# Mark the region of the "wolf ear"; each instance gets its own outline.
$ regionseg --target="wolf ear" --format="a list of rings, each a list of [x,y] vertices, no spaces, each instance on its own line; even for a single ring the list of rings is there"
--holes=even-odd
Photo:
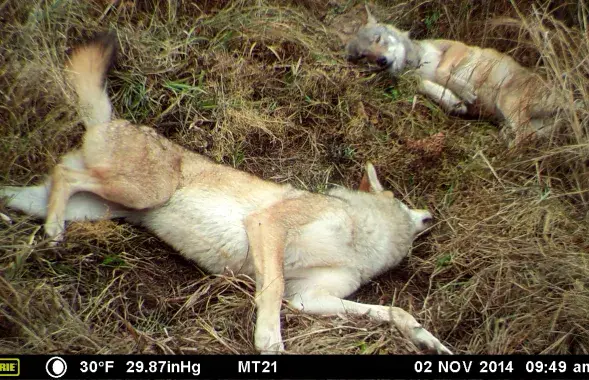
[[[336,31],[336,33],[343,45],[347,46],[349,42],[352,38],[353,37],[349,35],[339,31]]]
[[[377,176],[376,171],[373,165],[368,161],[365,168],[365,172],[360,183],[358,190],[365,192],[381,192],[384,190]]]
[[[374,16],[372,14],[369,9],[368,4],[365,3],[365,6],[367,17],[366,25],[376,25],[378,22]]]

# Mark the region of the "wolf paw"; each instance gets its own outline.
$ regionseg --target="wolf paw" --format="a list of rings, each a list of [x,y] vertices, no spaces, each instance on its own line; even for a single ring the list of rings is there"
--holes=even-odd
[[[468,112],[468,108],[467,107],[463,102],[459,102],[454,105],[452,111],[458,114],[463,115],[467,113]]]
[[[257,350],[263,355],[282,354],[285,350],[280,334],[280,332],[277,332],[272,329],[256,329],[255,334],[255,345]]]
[[[279,355],[283,354],[285,350],[283,345],[281,345],[278,349],[270,350],[264,350],[260,351],[260,354],[263,355]]]
[[[277,343],[267,348],[258,348],[258,351],[259,349],[261,355],[279,355],[285,352],[284,344],[282,343]]]
[[[463,92],[462,97],[465,103],[472,104],[474,104],[476,101],[478,97],[475,92],[471,91],[464,91],[464,94]]]
[[[54,247],[58,245],[63,241],[64,235],[64,226],[57,223],[46,223],[44,226],[45,235],[50,239],[49,246]]]
[[[436,338],[428,331],[422,327],[414,327],[413,339],[416,345],[421,348],[433,353],[438,354],[442,354],[453,355],[453,353],[447,348]]]
[[[0,213],[0,219],[2,220],[8,224],[12,224],[13,222],[11,218],[7,215],[2,213]]]

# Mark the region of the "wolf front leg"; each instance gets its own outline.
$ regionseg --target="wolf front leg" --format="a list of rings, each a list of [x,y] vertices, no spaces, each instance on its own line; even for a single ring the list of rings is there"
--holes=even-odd
[[[256,310],[257,316],[254,337],[255,347],[262,354],[275,354],[285,351],[281,336],[280,313],[284,291],[283,262],[284,248],[286,233],[283,227],[275,221],[269,213],[263,212],[250,216],[246,221],[246,226],[249,242],[249,249],[254,261],[256,288]]]
[[[467,108],[463,101],[459,98],[449,89],[431,81],[425,79],[420,81],[418,91],[423,94],[429,97],[442,107],[446,112],[455,113],[463,115],[467,113]]]
[[[386,322],[392,322],[404,336],[411,340],[418,347],[439,354],[447,354],[452,355],[452,352],[447,348],[435,337],[418,323],[413,316],[401,308],[376,305],[364,304],[346,300],[330,294],[326,291],[318,290],[313,291],[311,290],[295,296],[290,299],[290,302],[293,307],[306,313],[320,315],[343,315],[347,314],[356,315],[367,315],[376,320]]]
[[[466,103],[473,104],[478,98],[474,87],[469,80],[472,76],[472,70],[465,69],[457,70],[453,67],[451,63],[447,62],[448,63],[443,63],[436,69],[436,81],[438,84],[451,89],[456,94],[460,94],[460,96]]]

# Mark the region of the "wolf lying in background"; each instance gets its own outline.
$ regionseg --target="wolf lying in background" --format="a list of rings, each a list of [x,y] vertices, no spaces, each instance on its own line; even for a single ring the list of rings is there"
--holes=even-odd
[[[0,188],[0,196],[6,197],[8,207],[45,219],[44,231],[56,245],[64,238],[65,221],[124,218],[129,222],[144,226],[181,253],[211,273],[222,273],[228,268],[255,278],[257,317],[255,331],[255,347],[264,354],[285,350],[281,335],[280,314],[282,299],[286,298],[294,308],[316,315],[365,314],[380,321],[392,322],[402,333],[420,347],[442,354],[452,353],[408,313],[400,308],[357,303],[343,299],[375,276],[397,265],[408,253],[417,234],[425,230],[432,217],[427,210],[411,210],[382,187],[373,166],[368,163],[358,191],[343,188],[333,189],[326,195],[315,194],[267,181],[224,165],[217,164],[162,137],[146,126],[136,125],[124,120],[111,120],[112,106],[105,87],[107,70],[115,55],[115,43],[112,37],[101,36],[75,48],[66,69],[68,79],[77,94],[86,129],[81,147],[65,155],[45,182],[37,186]]]
[[[507,122],[514,135],[514,139],[509,145],[520,145],[524,140],[544,134],[554,126],[556,121],[555,116],[559,108],[559,101],[554,91],[537,75],[520,65],[512,58],[493,49],[467,45],[457,41],[439,39],[419,40],[412,40],[407,32],[390,25],[378,23],[366,5],[367,21],[346,44],[348,60],[355,62],[363,59],[387,69],[394,76],[413,69],[420,79],[418,91],[438,103],[446,112],[464,115],[469,114]]]

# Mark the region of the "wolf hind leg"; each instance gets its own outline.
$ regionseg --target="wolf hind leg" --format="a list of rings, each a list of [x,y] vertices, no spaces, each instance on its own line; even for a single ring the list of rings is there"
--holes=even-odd
[[[47,212],[44,227],[45,232],[48,237],[52,239],[51,245],[55,245],[63,239],[63,235],[65,231],[65,216],[68,203],[71,197],[77,192],[84,191],[99,193],[101,186],[100,182],[86,171],[69,168],[65,165],[59,164],[54,169],[51,178],[51,188],[48,199],[47,206]]]
[[[120,218],[132,215],[133,211],[115,203],[106,200],[92,193],[86,192],[80,192],[73,195],[69,200],[66,207],[64,218],[65,221],[96,220]],[[4,198],[7,207],[37,218],[46,218],[47,212],[48,195],[50,190],[50,183],[45,183],[40,185],[23,187],[11,186],[0,187],[0,199]]]
[[[91,192],[79,192],[71,195],[65,209],[63,217],[64,221],[85,220],[93,220],[110,219],[130,216],[133,211],[117,203],[109,201]],[[7,207],[37,218],[47,218],[48,212],[48,204],[52,187],[53,176],[49,176],[43,183],[32,186],[0,186],[0,198],[3,198]],[[84,164],[80,150],[75,150],[63,156],[59,164],[75,171],[84,171]]]
[[[48,194],[44,228],[46,234],[51,240],[50,245],[55,245],[63,239],[65,231],[65,223],[69,209],[73,217],[83,215],[84,211],[76,207],[94,206],[96,212],[105,209],[95,204],[98,197],[111,201],[103,203],[104,207],[112,206],[116,214],[109,217],[122,216],[128,216],[127,212],[117,203],[105,196],[107,189],[103,180],[92,171],[86,167],[82,150],[75,150],[63,156],[59,163],[53,170],[46,184],[49,190]],[[70,204],[75,195],[75,204]],[[91,194],[81,195],[82,191]],[[108,213],[103,216],[107,217]]]

